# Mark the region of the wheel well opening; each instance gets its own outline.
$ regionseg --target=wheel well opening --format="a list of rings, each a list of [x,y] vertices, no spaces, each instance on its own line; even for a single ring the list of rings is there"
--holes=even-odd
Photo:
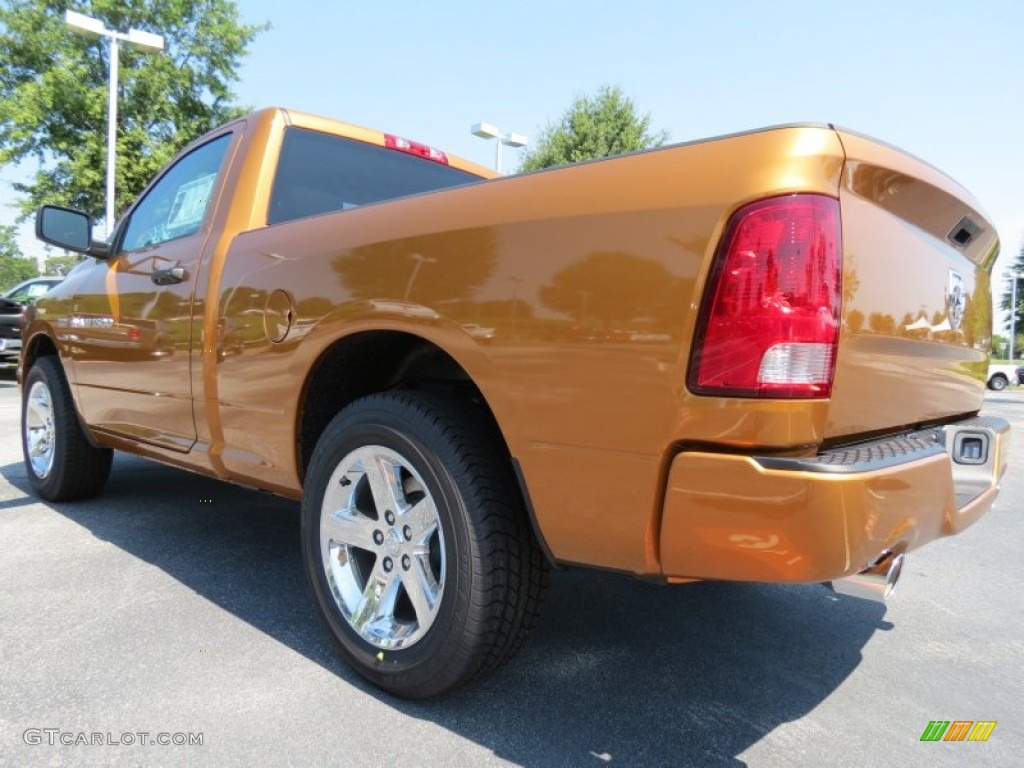
[[[56,346],[53,340],[49,337],[45,335],[39,334],[30,341],[28,346],[24,349],[22,359],[22,376],[26,375],[36,360],[42,357],[51,355],[55,356],[58,354]]]
[[[361,397],[380,392],[398,389],[408,389],[460,395],[469,404],[479,408],[481,417],[500,439],[501,434],[494,416],[480,391],[465,370],[446,352],[432,343],[415,335],[392,331],[373,331],[354,335],[340,341],[325,351],[314,367],[307,381],[301,403],[297,436],[298,470],[303,479],[316,444],[327,425],[344,407]]]

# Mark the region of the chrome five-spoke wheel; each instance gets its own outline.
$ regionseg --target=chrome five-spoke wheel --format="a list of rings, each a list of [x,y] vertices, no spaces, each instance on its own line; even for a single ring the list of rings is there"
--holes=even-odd
[[[55,452],[55,436],[53,407],[51,394],[46,383],[42,381],[35,381],[29,390],[26,401],[26,410],[24,424],[24,434],[27,456],[33,472],[38,479],[46,479],[52,470]]]
[[[320,528],[321,559],[331,594],[344,619],[363,640],[386,651],[407,648],[422,639],[434,622],[444,588],[445,544],[434,499],[411,463],[393,449],[371,444],[348,453],[337,465],[327,485],[321,509]]]

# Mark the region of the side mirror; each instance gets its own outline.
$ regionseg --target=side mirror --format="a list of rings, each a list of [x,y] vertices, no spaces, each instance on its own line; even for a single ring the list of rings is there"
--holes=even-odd
[[[36,237],[44,242],[72,251],[102,258],[107,256],[107,248],[105,243],[93,243],[92,238],[91,221],[85,213],[76,210],[50,205],[43,205],[36,212]]]

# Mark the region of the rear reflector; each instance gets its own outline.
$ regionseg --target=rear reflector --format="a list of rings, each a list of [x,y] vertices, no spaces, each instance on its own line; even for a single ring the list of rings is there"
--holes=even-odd
[[[385,147],[403,152],[446,165],[449,165],[448,157],[444,152],[429,146],[390,134],[385,134]]]
[[[831,197],[813,194],[796,194],[754,202],[736,212],[729,221],[715,257],[698,324],[689,371],[689,388],[699,394],[773,398],[822,398],[830,395],[835,363],[841,296],[841,239],[839,202]]]
[[[832,349],[830,345],[815,343],[791,343],[787,344],[777,344],[769,349],[762,358],[758,375],[758,382],[764,384],[787,384],[798,383],[813,384],[824,380],[829,376],[832,365]]]

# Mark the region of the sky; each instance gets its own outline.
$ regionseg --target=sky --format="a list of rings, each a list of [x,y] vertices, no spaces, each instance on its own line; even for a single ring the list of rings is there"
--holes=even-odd
[[[411,138],[493,167],[495,143],[471,135],[470,124],[483,121],[532,138],[561,115],[574,98],[606,84],[619,85],[672,141],[684,141],[789,122],[830,122],[885,140],[937,166],[974,193],[1001,236],[1003,250],[994,275],[1001,278],[1024,238],[1024,2],[1013,0],[807,2],[803,0],[635,0],[623,3],[569,0],[490,2],[392,0],[374,3],[318,0],[239,0],[243,20],[273,25],[253,42],[234,89],[240,102],[254,107],[283,106],[329,116]],[[505,149],[504,169],[514,168],[516,151]],[[13,223],[14,211],[1,208],[0,223]],[[0,204],[11,199],[7,185],[0,185]],[[28,235],[22,239],[28,254],[38,250]]]

